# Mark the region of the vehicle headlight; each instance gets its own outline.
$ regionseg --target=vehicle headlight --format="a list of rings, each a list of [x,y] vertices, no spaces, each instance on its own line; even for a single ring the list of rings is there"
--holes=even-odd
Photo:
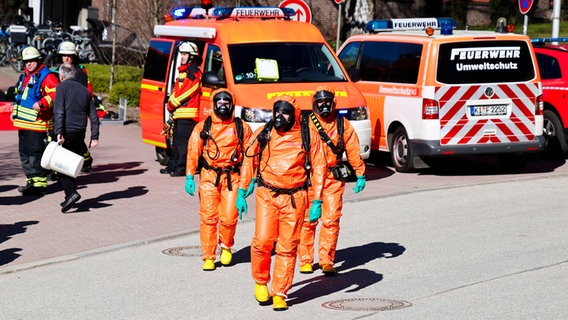
[[[363,106],[359,106],[361,107],[345,109],[340,109],[338,110],[338,114],[339,114],[350,120],[358,121],[359,120],[364,120],[368,119],[368,115],[367,108]]]
[[[257,123],[265,123],[272,119],[272,112],[271,110],[259,109],[247,108],[243,107],[241,113],[241,117],[244,121],[248,122]]]

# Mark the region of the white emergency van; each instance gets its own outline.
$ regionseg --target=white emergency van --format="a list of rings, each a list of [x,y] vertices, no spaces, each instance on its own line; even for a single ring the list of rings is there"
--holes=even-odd
[[[521,168],[525,161],[519,155],[541,151],[544,147],[542,85],[531,41],[527,36],[511,33],[506,22],[500,19],[496,32],[455,30],[456,22],[450,18],[427,18],[423,19],[407,19],[373,20],[365,26],[369,33],[350,37],[340,48],[338,55],[356,86],[365,96],[371,114],[372,136],[372,149],[389,152],[395,169],[401,172],[415,171],[420,159],[427,163],[434,163],[437,158],[451,155],[480,154],[497,155],[503,165]]]

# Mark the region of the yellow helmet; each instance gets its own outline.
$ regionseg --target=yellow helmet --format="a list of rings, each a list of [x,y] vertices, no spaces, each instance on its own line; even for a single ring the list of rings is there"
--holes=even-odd
[[[41,53],[36,48],[32,46],[27,46],[29,47],[24,48],[22,52],[22,60],[25,61],[37,59],[41,57]]]

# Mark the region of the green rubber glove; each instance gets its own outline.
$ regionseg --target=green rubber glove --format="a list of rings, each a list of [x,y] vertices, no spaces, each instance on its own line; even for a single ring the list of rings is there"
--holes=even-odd
[[[316,222],[321,216],[322,212],[322,203],[323,201],[318,199],[314,199],[310,208],[309,215],[309,219],[310,223]]]
[[[193,175],[188,174],[186,177],[185,188],[186,191],[189,195],[194,196],[195,186],[195,184]]]
[[[238,195],[236,201],[236,206],[238,211],[239,219],[240,220],[242,220],[242,213],[248,214],[248,207],[246,202],[245,197],[246,190],[239,188],[238,191]]]
[[[359,193],[360,192],[365,188],[366,180],[365,176],[357,176],[357,179],[355,187],[353,189],[355,193]]]
[[[244,196],[246,198],[251,195],[254,191],[255,186],[256,178],[253,178]]]

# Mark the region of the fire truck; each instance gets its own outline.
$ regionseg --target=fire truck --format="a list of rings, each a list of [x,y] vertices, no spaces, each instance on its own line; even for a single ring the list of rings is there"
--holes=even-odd
[[[338,114],[350,120],[359,138],[361,156],[365,159],[370,156],[371,126],[367,105],[364,97],[350,80],[334,52],[318,29],[314,25],[289,19],[296,13],[288,8],[270,7],[214,7],[207,9],[201,8],[183,7],[172,10],[168,23],[154,26],[155,37],[151,39],[141,85],[140,108],[140,119],[143,141],[156,147],[158,161],[162,164],[167,163],[170,140],[160,132],[169,117],[166,104],[176,78],[180,61],[177,48],[184,41],[191,41],[197,45],[200,57],[202,91],[199,108],[195,112],[195,123],[204,119],[211,113],[211,92],[218,87],[228,88],[236,98],[235,114],[251,125],[254,130],[271,119],[273,97],[284,94],[294,96],[305,111],[311,110],[313,93],[318,86],[325,85],[335,88],[338,110]]]

